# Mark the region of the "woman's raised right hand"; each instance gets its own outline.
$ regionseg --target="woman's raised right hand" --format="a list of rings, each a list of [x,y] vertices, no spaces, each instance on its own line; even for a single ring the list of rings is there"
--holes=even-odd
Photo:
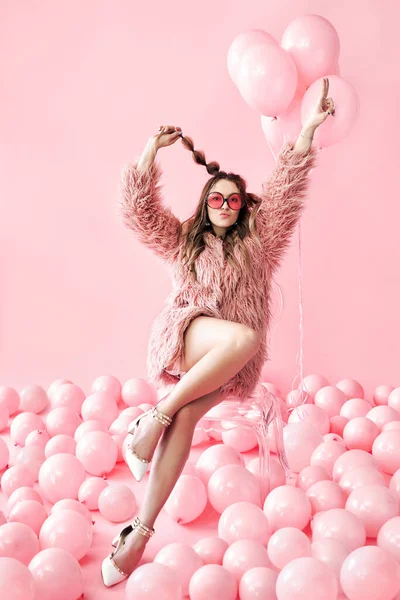
[[[180,127],[170,126],[162,126],[157,134],[153,138],[155,144],[157,149],[163,147],[171,145],[177,141],[181,137],[180,135],[182,131]]]

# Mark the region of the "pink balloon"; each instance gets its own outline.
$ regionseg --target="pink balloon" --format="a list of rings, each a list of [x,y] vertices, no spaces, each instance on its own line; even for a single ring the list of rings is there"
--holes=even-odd
[[[31,487],[34,485],[35,480],[34,476],[29,468],[23,465],[17,465],[9,468],[3,473],[1,480],[1,488],[3,492],[6,496],[10,496],[15,490],[22,486]]]
[[[59,378],[52,382],[47,391],[48,399],[49,397],[50,402],[52,402],[53,395],[60,386],[66,383],[72,383],[69,379]]]
[[[276,587],[277,597],[281,600],[319,600],[323,598],[325,600],[336,600],[338,589],[337,581],[333,572],[328,566],[316,559],[311,557],[302,557],[294,560],[287,564],[278,575]]]
[[[91,420],[99,420],[104,426],[108,428],[118,415],[118,407],[112,395],[105,392],[95,392],[87,397],[82,404],[81,413],[84,421]]]
[[[313,404],[313,399],[306,391],[299,387],[298,389],[291,390],[286,396],[286,404],[289,409],[293,409],[298,407],[303,404]]]
[[[233,447],[240,452],[246,452],[256,447],[258,443],[256,434],[253,429],[248,427],[242,426],[236,426],[229,429],[222,431],[222,439],[223,443],[229,446]]]
[[[389,430],[400,430],[400,421],[392,421],[383,426],[382,431],[383,432]]]
[[[326,386],[317,391],[315,395],[314,400],[315,405],[319,407],[326,412],[329,417],[331,418],[335,416],[338,416],[343,405],[347,399],[344,393],[339,389],[335,386]],[[306,94],[309,92],[307,90]]]
[[[370,465],[365,465],[345,472],[339,480],[339,484],[348,495],[354,490],[365,485],[373,484],[385,486],[385,481],[383,476],[377,469]]]
[[[70,510],[74,510],[81,514],[85,517],[89,524],[93,524],[92,516],[89,509],[79,501],[72,499],[64,499],[60,500],[53,505],[50,511],[50,514],[53,514],[58,511],[67,509]]]
[[[347,500],[347,494],[339,485],[339,484],[333,481],[319,481],[312,485],[307,491],[307,495],[311,503],[312,511],[313,515],[319,512],[337,508],[344,508]]]
[[[75,557],[78,561],[86,555],[91,546],[93,537],[92,526],[83,515],[74,510],[68,509],[64,509],[55,512],[49,516],[43,524],[40,533],[39,538],[41,549],[50,548],[61,548],[69,552]]]
[[[115,376],[109,375],[105,375],[96,378],[92,384],[91,391],[92,393],[99,392],[104,392],[112,396],[117,403],[120,401],[121,397],[122,386],[119,380]]]
[[[285,472],[279,461],[273,456],[269,456],[269,479],[267,473],[266,475],[269,480],[269,492],[273,489],[286,483],[286,477]],[[259,456],[247,462],[246,468],[260,481],[260,466]]]
[[[310,463],[310,459],[314,451],[322,441],[322,436],[315,428],[308,423],[303,422],[301,423],[289,423],[283,430],[284,445],[290,467],[293,472],[298,473]]]
[[[315,483],[319,481],[325,480],[329,480],[332,478],[327,471],[323,467],[319,466],[310,466],[306,467],[299,473],[297,481],[297,485],[301,490],[305,492]]]
[[[78,443],[86,433],[93,431],[100,431],[107,432],[108,428],[104,424],[99,421],[94,419],[90,419],[90,420],[82,422],[75,431],[74,436],[75,441]]]
[[[157,395],[155,389],[147,380],[140,378],[131,378],[125,382],[122,388],[121,396],[124,403],[129,406],[137,406],[141,403],[145,402],[154,405],[157,400]]]
[[[9,557],[0,557],[0,596],[2,600],[34,600],[35,596],[35,586],[33,578],[28,568],[16,559]]]
[[[125,417],[126,415],[130,415],[131,420],[138,416],[144,412],[137,406],[134,406],[126,408],[120,412],[119,417]]]
[[[84,481],[79,488],[78,495],[78,500],[83,504],[90,510],[98,510],[98,500],[101,493],[104,489],[108,487],[108,482],[101,478],[97,477],[89,477]]]
[[[182,586],[175,572],[170,568],[162,564],[156,563],[148,563],[142,565],[134,570],[130,577],[128,578],[125,590],[125,600],[181,600],[182,596]]]
[[[254,45],[247,49],[243,56],[238,69],[236,80],[238,89],[246,102],[254,109],[264,115],[275,116],[285,111],[293,99],[297,86],[297,72],[295,64],[289,53],[279,46],[274,44]]]
[[[210,478],[207,487],[208,495],[210,503],[217,512],[221,513],[230,505],[240,501],[246,501],[251,502],[259,506],[261,505],[261,493],[260,484],[256,477],[249,472],[244,466],[228,464],[217,469]]]
[[[33,476],[36,482],[37,481],[40,468],[43,463],[45,459],[44,451],[42,447],[35,445],[25,447],[21,448],[17,453],[15,459],[16,464],[23,466],[29,469]]]
[[[16,559],[22,563],[28,565],[33,556],[39,551],[39,542],[37,537],[33,530],[26,524],[17,522],[12,522],[1,525],[0,532],[0,557],[8,557]]]
[[[302,422],[307,422],[314,426],[321,435],[328,433],[330,429],[330,421],[328,415],[320,408],[312,404],[305,404],[293,410],[288,419],[288,423]]]
[[[64,434],[57,434],[47,442],[45,449],[45,454],[46,458],[50,458],[49,457],[59,453],[65,453],[75,455],[76,447],[77,444],[75,439],[72,436]]]
[[[338,415],[330,418],[330,432],[341,436],[343,435],[343,431],[344,427],[348,421],[348,419],[340,415]]]
[[[272,44],[277,45],[277,42],[273,36],[263,30],[255,29],[251,29],[237,35],[229,47],[227,58],[227,66],[229,74],[234,84],[237,85],[237,76],[243,56],[250,47],[260,44]]]
[[[391,392],[388,398],[388,406],[394,409],[400,414],[400,387],[398,387],[391,391]]]
[[[271,568],[272,564],[269,559],[267,549],[259,542],[252,540],[239,540],[232,543],[226,551],[223,558],[223,567],[233,574],[237,581],[239,582],[244,573],[250,569],[256,567],[266,567]]]
[[[388,552],[381,548],[372,546],[365,546],[367,547],[355,549],[344,561],[341,569],[340,580],[343,590],[349,600],[382,600],[392,598],[397,594],[400,588],[400,567],[393,557]]]
[[[393,407],[383,405],[374,407],[367,413],[366,417],[373,421],[377,426],[381,430],[387,424],[393,421],[400,421],[400,415]]]
[[[37,598],[41,600],[74,600],[79,598],[83,595],[84,585],[82,570],[78,562],[69,552],[59,548],[49,548],[41,551],[34,557],[29,565],[29,569],[32,574],[37,592]]]
[[[371,404],[365,400],[360,398],[352,398],[344,403],[340,411],[340,415],[350,420],[356,417],[365,417],[371,409]]]
[[[309,397],[313,400],[317,391],[323,387],[329,386],[329,382],[327,378],[323,376],[316,374],[310,374],[303,379],[303,383],[299,388],[306,391]]]
[[[400,467],[400,436],[398,431],[394,430],[388,430],[381,433],[375,440],[372,447],[372,454],[381,469],[390,474],[394,474]]]
[[[335,442],[339,443],[343,446],[345,447],[345,444],[343,439],[340,435],[333,433],[328,433],[323,436],[323,441],[326,442]]]
[[[365,395],[364,389],[359,382],[353,379],[343,379],[336,384],[336,387],[342,391],[346,395],[347,400],[354,399],[364,399]]]
[[[382,525],[377,537],[377,545],[387,551],[400,563],[400,517],[397,516],[390,519]]]
[[[189,594],[189,583],[192,576],[199,568],[203,566],[203,561],[193,548],[187,544],[175,542],[164,546],[156,555],[154,559],[154,563],[162,564],[172,569],[176,575],[182,587],[182,595],[185,596]]]
[[[308,86],[316,79],[323,76],[332,71],[336,66],[338,62],[340,50],[340,43],[338,34],[332,23],[320,15],[304,15],[291,21],[285,30],[282,38],[281,45],[292,55],[298,71],[299,78],[304,85]]]
[[[128,428],[130,424],[131,424],[133,420],[132,416],[124,414],[124,416],[120,415],[113,421],[108,430],[111,435],[117,434],[121,434],[128,435]]]
[[[237,540],[244,539],[256,540],[266,546],[270,537],[268,520],[262,509],[255,505],[248,502],[238,502],[227,507],[221,515],[218,524],[218,536],[230,544]]]
[[[14,389],[8,386],[0,385],[0,404],[5,403],[11,416],[19,410],[20,402],[20,398],[18,392]]]
[[[130,519],[134,513],[137,507],[136,499],[134,494],[130,488],[122,484],[108,486],[101,491],[98,498],[98,505],[100,513],[108,520],[112,522],[121,522]]]
[[[193,545],[193,549],[198,553],[204,564],[215,564],[222,565],[223,557],[228,547],[228,543],[224,540],[218,537],[210,537],[201,539]]]
[[[34,533],[38,536],[42,525],[47,517],[47,512],[42,504],[34,500],[25,500],[17,503],[10,511],[8,517],[8,522],[15,522],[22,523],[31,528]]]
[[[306,527],[310,520],[311,516],[311,504],[306,494],[301,490],[290,485],[286,485],[273,489],[267,497],[264,504],[264,511],[267,517],[270,527],[271,533],[283,527],[295,527],[302,530]]]
[[[46,392],[42,387],[38,385],[32,384],[22,389],[20,393],[20,411],[28,411],[34,413],[40,413],[47,407],[49,402]]]
[[[45,430],[44,420],[38,415],[32,412],[24,412],[17,415],[12,421],[10,428],[10,436],[13,443],[21,446],[25,445],[25,441],[28,434],[35,430]]]
[[[210,447],[203,451],[197,461],[196,466],[199,476],[206,486],[212,474],[219,468],[228,464],[244,466],[244,460],[239,451],[232,447],[221,444],[217,444]]]
[[[377,468],[377,463],[372,455],[363,450],[353,449],[342,454],[335,462],[333,470],[333,479],[338,483],[343,474],[355,468],[366,465],[372,466]]]
[[[356,515],[365,526],[367,537],[377,537],[379,530],[387,520],[399,515],[399,504],[395,494],[390,490],[380,485],[369,484],[358,488],[351,492],[346,503],[346,509]]]
[[[78,490],[80,486],[85,479],[85,471],[83,465],[75,456],[68,454],[57,454],[48,458],[43,464],[39,472],[39,486],[48,500],[53,503],[65,498],[77,499]]]
[[[273,565],[279,569],[282,569],[283,567],[294,559],[311,555],[311,544],[306,534],[296,528],[290,527],[285,527],[275,532],[271,537],[268,543],[268,555]]]
[[[73,436],[77,428],[82,422],[81,417],[72,408],[66,407],[60,407],[51,410],[46,417],[46,428],[51,437],[62,434]]]
[[[41,497],[38,492],[31,487],[23,486],[14,491],[8,498],[7,506],[9,511],[19,502],[26,500],[33,500],[43,504]]]
[[[374,441],[379,434],[379,430],[375,423],[366,417],[355,417],[348,422],[345,427],[343,433],[343,438],[348,449],[352,449],[356,448],[370,452]]]
[[[261,125],[265,138],[275,153],[278,153],[284,144],[289,141],[297,139],[298,133],[301,128],[301,104],[304,91],[297,89],[295,95],[287,109],[278,116],[267,116],[261,115]],[[287,405],[283,403],[286,409],[284,414],[282,414],[282,418],[287,422]]]
[[[190,475],[181,475],[174,487],[164,506],[166,513],[179,524],[185,524],[191,522],[202,514],[207,504],[207,491],[205,485],[198,477]]]
[[[47,431],[43,430],[35,430],[27,435],[25,442],[25,446],[35,445],[40,447],[44,449],[50,437]]]
[[[380,385],[376,387],[376,388],[373,395],[373,400],[375,405],[381,405],[388,404],[388,399],[391,392],[395,389],[393,386],[389,385]]]
[[[1,526],[7,522],[7,520],[3,512],[4,511],[0,511],[0,526]]]
[[[64,383],[57,387],[52,394],[51,399],[51,404],[52,408],[68,407],[80,415],[82,405],[85,399],[85,395],[82,389],[76,385],[71,383]]]
[[[319,513],[314,516],[312,523],[312,541],[314,542],[329,538],[337,539],[347,546],[351,551],[364,545],[366,540],[366,535],[365,526],[359,518],[351,512],[345,509],[338,508]]]
[[[333,469],[335,464],[339,457],[343,455],[346,451],[345,446],[337,442],[332,442],[327,441],[322,443],[316,448],[311,456],[310,463],[312,466],[324,468],[331,478],[332,478]]]
[[[189,588],[190,600],[221,600],[222,597],[225,600],[236,600],[237,594],[237,583],[235,577],[226,569],[220,565],[210,564],[201,567],[194,573],[190,581]]]
[[[339,540],[331,538],[326,538],[312,543],[311,547],[312,557],[327,565],[334,572],[338,585],[339,591],[341,591],[340,578],[340,573],[342,565],[344,561],[350,553],[350,548]]]
[[[259,598],[263,598],[272,600],[276,600],[276,596],[275,592],[276,586],[276,582],[278,574],[272,569],[265,567],[257,567],[247,570],[239,582],[239,596],[241,600],[254,600]]]
[[[6,404],[3,402],[4,403],[0,403],[0,431],[2,431],[7,428],[9,419],[9,410]]]
[[[8,466],[10,456],[8,447],[6,442],[1,438],[0,439],[0,470],[2,470],[6,467]]]
[[[99,476],[103,476],[111,472],[115,466],[118,455],[118,448],[115,442],[108,433],[97,431],[93,431],[85,434],[76,445],[76,457],[80,460],[86,471],[92,475]]]

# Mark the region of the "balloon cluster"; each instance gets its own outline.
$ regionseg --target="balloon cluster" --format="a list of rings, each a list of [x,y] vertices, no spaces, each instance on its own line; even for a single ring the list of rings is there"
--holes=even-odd
[[[319,100],[322,77],[329,77],[329,92],[335,102],[335,118],[327,119],[315,132],[314,141],[320,147],[325,147],[341,141],[350,131],[356,120],[359,110],[359,100],[355,88],[339,74],[340,39],[336,29],[326,18],[318,15],[305,15],[292,20],[283,33],[280,44],[271,34],[259,29],[253,29],[240,33],[230,45],[227,58],[227,65],[230,77],[242,96],[249,106],[261,114],[261,125],[265,136],[271,148],[277,151],[287,139],[296,139],[301,128],[307,121],[311,110]]]
[[[270,382],[261,383],[277,397],[284,423],[283,434],[285,449],[294,479],[288,482],[275,453],[274,428],[270,432],[269,494],[262,500],[258,457],[246,461],[244,454],[258,443],[245,427],[213,429],[211,413],[198,423],[192,445],[207,444],[194,463],[188,462],[163,509],[172,521],[184,525],[198,518],[209,504],[219,516],[217,528],[209,537],[199,539],[193,546],[176,540],[160,549],[152,562],[137,567],[126,581],[125,600],[155,600],[163,589],[163,597],[176,600],[188,595],[193,600],[255,600],[262,597],[283,600],[335,600],[339,598],[374,600],[394,598],[400,589],[400,387],[379,386],[368,400],[360,383],[348,378],[333,385],[321,375],[308,375],[301,384],[307,400],[300,408],[294,404],[294,390],[285,396]],[[92,511],[99,511],[106,520],[117,523],[130,520],[137,509],[136,497],[127,485],[107,481],[107,477],[124,458],[128,426],[132,419],[157,401],[157,391],[143,379],[134,378],[122,385],[112,376],[97,378],[87,398],[80,388],[68,380],[56,380],[46,392],[39,386],[28,386],[19,394],[10,387],[0,386],[0,410],[2,433],[8,429],[13,447],[0,437],[1,492],[7,500],[7,518],[0,510],[0,597],[4,600],[35,600],[39,599],[77,600],[84,592],[82,559],[88,554],[93,542]]]

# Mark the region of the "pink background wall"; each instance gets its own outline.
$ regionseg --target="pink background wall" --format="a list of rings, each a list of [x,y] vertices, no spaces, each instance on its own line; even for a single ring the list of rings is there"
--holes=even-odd
[[[3,1],[0,6],[1,109],[0,114],[0,213],[0,383],[19,387],[33,382],[46,386],[56,377],[68,377],[87,390],[94,377],[110,372],[124,380],[131,376],[146,377],[145,358],[150,326],[171,287],[169,275],[160,260],[139,244],[116,216],[116,201],[122,164],[140,155],[147,138],[162,124],[180,125],[210,160],[217,160],[223,168],[241,173],[248,180],[250,190],[257,192],[275,164],[261,131],[259,115],[247,106],[229,78],[225,60],[230,43],[240,31],[261,27],[279,39],[290,19],[309,13],[321,14],[333,23],[341,39],[340,74],[357,88],[362,106],[357,125],[345,141],[321,152],[318,168],[314,170],[307,210],[302,221],[304,316],[304,373],[321,372],[333,382],[345,377],[354,376],[370,391],[381,382],[399,386],[400,345],[399,340],[399,266],[400,262],[398,170],[400,47],[398,43],[398,7],[394,0],[344,3],[326,1],[260,0],[191,3],[180,1],[150,3],[123,1]],[[299,323],[297,265],[297,234],[277,279],[285,295],[284,313],[272,333],[270,378],[289,387],[297,371],[296,356],[299,349]],[[179,143],[158,153],[164,172],[165,201],[182,220],[190,215],[208,175],[192,161],[191,155]]]

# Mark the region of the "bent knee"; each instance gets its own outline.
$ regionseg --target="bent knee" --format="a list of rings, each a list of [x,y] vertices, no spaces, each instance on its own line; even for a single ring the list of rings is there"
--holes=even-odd
[[[244,346],[248,349],[250,353],[256,353],[260,346],[262,338],[261,334],[252,328],[245,325],[241,325],[238,335],[236,335],[234,339],[236,343],[242,347]]]

